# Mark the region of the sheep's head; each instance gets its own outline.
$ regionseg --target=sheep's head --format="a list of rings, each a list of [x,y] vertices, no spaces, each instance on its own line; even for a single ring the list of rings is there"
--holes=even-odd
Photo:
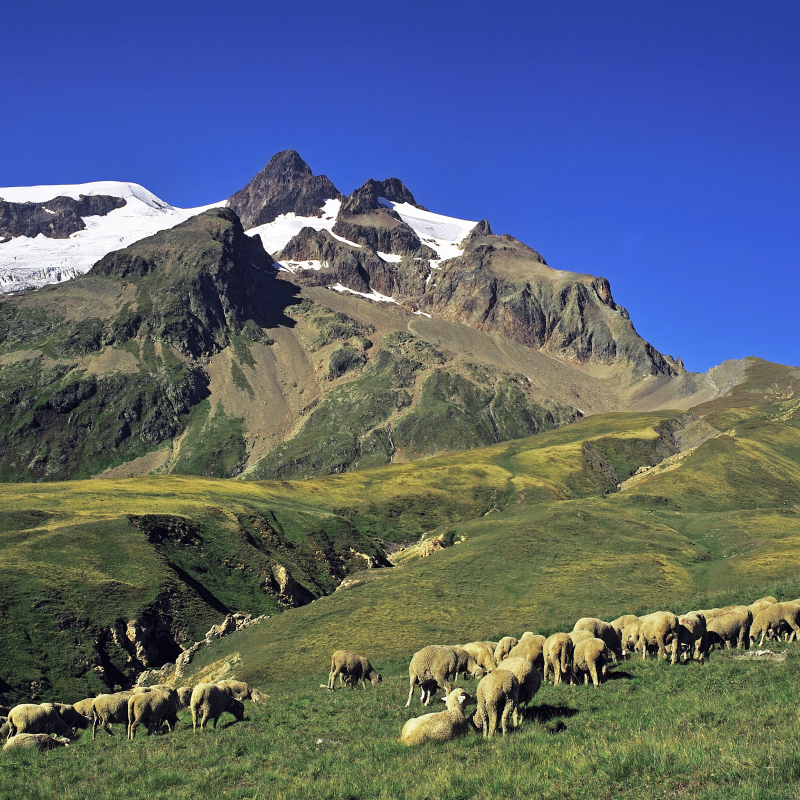
[[[372,686],[375,686],[382,681],[382,676],[373,670],[368,676]]]
[[[475,698],[470,695],[462,688],[455,689],[442,700],[446,705],[449,710],[456,710],[457,708],[463,710],[467,705],[475,702]]]
[[[242,701],[233,699],[228,709],[228,711],[239,721],[244,721],[244,714],[245,710]]]

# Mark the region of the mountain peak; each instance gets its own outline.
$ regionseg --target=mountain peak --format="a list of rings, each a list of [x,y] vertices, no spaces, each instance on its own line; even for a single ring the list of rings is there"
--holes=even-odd
[[[321,210],[327,200],[340,199],[344,197],[326,176],[314,176],[310,167],[295,150],[285,150],[273,156],[264,168],[244,187],[230,197],[226,204],[239,215],[245,230],[272,222],[279,216],[290,213],[300,216],[321,216]]]
[[[422,206],[417,204],[413,196],[406,186],[398,178],[390,178],[383,181],[370,179],[357,189],[343,202],[340,212],[341,216],[353,216],[382,208],[380,199],[384,199],[394,203],[407,203],[413,205],[422,210],[427,210]]]

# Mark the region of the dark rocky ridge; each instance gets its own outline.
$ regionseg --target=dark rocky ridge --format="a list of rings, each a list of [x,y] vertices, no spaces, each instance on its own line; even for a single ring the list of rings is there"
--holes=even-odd
[[[292,212],[300,216],[321,216],[321,209],[328,199],[345,199],[326,176],[314,176],[308,164],[292,149],[274,155],[265,167],[247,185],[229,198],[227,205],[235,211],[246,229],[274,221],[278,216]]]
[[[105,216],[111,211],[126,205],[126,199],[104,195],[81,195],[78,200],[65,196],[59,196],[42,203],[27,202],[23,203],[8,202],[0,198],[0,242],[19,236],[34,238],[41,233],[48,238],[67,239],[71,234],[86,228],[83,217],[90,216]]]
[[[379,199],[384,198],[394,203],[409,203],[423,210],[428,210],[417,204],[412,194],[398,178],[390,178],[384,181],[369,180],[362,186],[354,191],[342,204],[340,212],[341,216],[353,216],[382,208]]]

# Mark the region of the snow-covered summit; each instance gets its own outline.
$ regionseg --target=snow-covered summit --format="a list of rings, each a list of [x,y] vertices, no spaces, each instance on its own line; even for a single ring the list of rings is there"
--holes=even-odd
[[[208,209],[225,205],[225,201],[195,208],[183,209],[171,206],[139,184],[115,181],[99,181],[82,184],[0,188],[0,198],[16,203],[30,202],[43,204],[57,197],[64,196],[78,200],[81,195],[107,195],[125,199],[125,205],[102,216],[89,216],[82,218],[86,227],[64,239],[49,238],[41,234],[33,238],[19,236],[0,244],[0,293],[20,291],[70,279],[87,272],[97,261],[108,253],[126,247],[139,240],[176,225]]]
[[[111,181],[98,181],[80,184],[27,186],[21,187],[0,187],[0,199],[15,203],[44,203],[57,197],[70,197],[77,200],[82,196],[92,196],[103,195],[125,199],[136,198],[152,208],[161,209],[166,209],[170,206],[139,184],[129,182]]]

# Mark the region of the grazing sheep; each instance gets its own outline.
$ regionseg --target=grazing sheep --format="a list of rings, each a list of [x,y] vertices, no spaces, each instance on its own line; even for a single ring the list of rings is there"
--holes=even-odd
[[[173,689],[154,689],[149,692],[132,694],[128,701],[128,740],[134,740],[137,727],[141,724],[146,724],[149,735],[159,730],[162,724],[166,722],[170,733],[174,730],[177,720],[177,714],[179,701],[177,692]]]
[[[111,723],[119,724],[123,723],[128,724],[128,701],[133,694],[130,690],[116,693],[100,695],[93,700],[92,707],[92,739],[95,739],[97,727],[102,727],[109,735],[113,735]]]
[[[87,729],[91,723],[91,718],[84,715],[77,710],[74,705],[69,705],[58,703],[53,703],[53,705],[59,713],[63,720],[70,726],[77,729]],[[86,700],[80,702],[85,705]]]
[[[734,645],[739,649],[749,649],[749,637],[752,619],[746,607],[741,606],[720,616],[715,616],[711,621],[707,621],[707,639],[709,646],[725,646],[731,649]]]
[[[254,703],[264,699],[266,696],[245,682],[236,680],[224,680],[218,682],[217,685],[229,689],[235,699],[242,701],[249,700]],[[369,673],[372,671],[371,664],[369,668],[365,673],[362,668],[362,681],[365,676],[371,680]],[[378,676],[378,680],[381,680],[381,676]]]
[[[584,630],[579,631],[573,631],[569,633],[570,638],[575,646],[580,642],[584,641],[588,639],[595,638],[591,632]]]
[[[473,642],[462,645],[463,649],[467,651],[474,659],[477,664],[488,673],[492,671],[496,665],[493,655],[493,651],[488,648],[485,644],[478,642]]]
[[[708,641],[705,617],[699,612],[691,612],[680,617],[677,635],[673,641],[673,662],[680,661],[682,648],[687,648],[690,660],[695,659],[699,661],[706,660],[708,653]]]
[[[760,611],[775,604],[765,600],[761,600],[753,603],[747,606],[748,610],[752,613],[754,619]]]
[[[657,657],[667,659],[667,646],[677,634],[678,626],[678,617],[670,611],[658,611],[640,618],[640,625],[638,641],[635,650],[642,653],[643,661],[647,656],[648,648],[658,646]],[[674,656],[672,663],[675,663]]]
[[[588,684],[590,675],[595,688],[599,686],[605,679],[607,675],[607,666],[609,655],[607,644],[601,639],[595,637],[579,642],[575,647],[574,651],[573,670],[577,681],[583,675],[585,684]]]
[[[615,660],[622,660],[622,650],[623,650],[620,637],[612,625],[597,618],[583,618],[577,621],[573,629],[575,632],[584,630],[590,632],[592,636],[603,640],[607,645],[610,652]]]
[[[433,645],[424,648],[413,655],[409,667],[409,679],[410,687],[408,699],[405,707],[409,707],[415,686],[420,685],[422,689],[421,699],[425,706],[429,704],[434,685],[440,687],[449,695],[452,689],[449,679],[455,676],[458,663],[458,658],[452,647]]]
[[[525,658],[533,663],[540,673],[544,674],[544,658],[543,649],[547,638],[541,635],[529,634],[531,635],[523,635],[518,644],[509,651],[508,658],[519,657]]]
[[[79,714],[86,719],[88,723],[86,727],[92,723],[92,706],[95,698],[86,698],[88,699],[80,700],[72,705],[73,709]]]
[[[771,629],[778,636],[784,628],[792,631],[790,640],[797,638],[800,633],[800,606],[790,602],[783,602],[770,605],[763,609],[754,617],[749,633],[749,638],[754,641],[760,634],[759,648],[763,643],[765,638]]]
[[[485,670],[479,666],[472,655],[463,647],[458,645],[452,647],[456,654],[458,659],[456,671],[456,679],[460,676],[464,678],[471,677],[483,677]]]
[[[622,641],[624,628],[625,629],[628,625],[640,622],[638,616],[631,614],[625,614],[611,621],[610,625],[612,626]]]
[[[469,732],[469,724],[463,710],[469,703],[473,703],[474,699],[462,689],[454,689],[447,696],[441,699],[447,706],[447,710],[415,717],[406,722],[400,735],[400,741],[407,746],[429,742],[447,742],[459,736],[466,736]]]
[[[530,703],[542,684],[542,675],[530,660],[519,657],[507,657],[497,666],[497,671],[505,670],[513,673],[519,682],[518,704],[521,706]]]
[[[22,704],[14,707],[9,711],[8,721],[10,737],[22,733],[51,733],[71,739],[76,738],[76,732],[62,718],[53,704],[45,703],[41,704]]]
[[[244,706],[241,701],[233,697],[221,686],[209,683],[201,683],[193,688],[190,703],[193,725],[193,730],[197,730],[198,716],[200,720],[200,729],[203,729],[208,719],[213,720],[213,727],[216,728],[217,720],[222,713],[229,712],[240,722],[244,717]]]
[[[68,746],[70,739],[65,737],[55,738],[43,733],[35,734],[22,733],[9,738],[3,746],[3,752],[18,749],[31,750],[35,750],[39,752],[45,752],[52,749]]]
[[[508,654],[513,647],[518,644],[518,640],[514,637],[508,636],[504,636],[498,643],[493,654],[495,662],[499,664]]]
[[[340,679],[340,687],[344,682],[352,688],[358,685],[363,686],[367,678],[374,687],[383,679],[373,668],[368,659],[346,650],[338,650],[333,653],[327,688],[333,691],[337,674]]]
[[[628,621],[622,631],[621,638],[621,642],[624,654],[629,655],[634,652],[638,641],[641,623],[641,621],[638,617],[634,620]]]
[[[184,709],[189,708],[193,687],[180,687],[177,689],[179,709]]]
[[[564,680],[569,680],[572,670],[572,666],[574,646],[568,633],[559,632],[549,636],[544,645],[544,679],[547,680],[551,676],[554,685],[558,685]]]
[[[515,729],[518,725],[518,708],[519,682],[514,673],[508,670],[499,669],[482,679],[477,688],[477,709],[473,717],[473,723],[478,730],[482,729],[484,738],[492,738],[500,720],[503,737],[507,734],[507,725],[509,717],[513,715],[513,722]]]

